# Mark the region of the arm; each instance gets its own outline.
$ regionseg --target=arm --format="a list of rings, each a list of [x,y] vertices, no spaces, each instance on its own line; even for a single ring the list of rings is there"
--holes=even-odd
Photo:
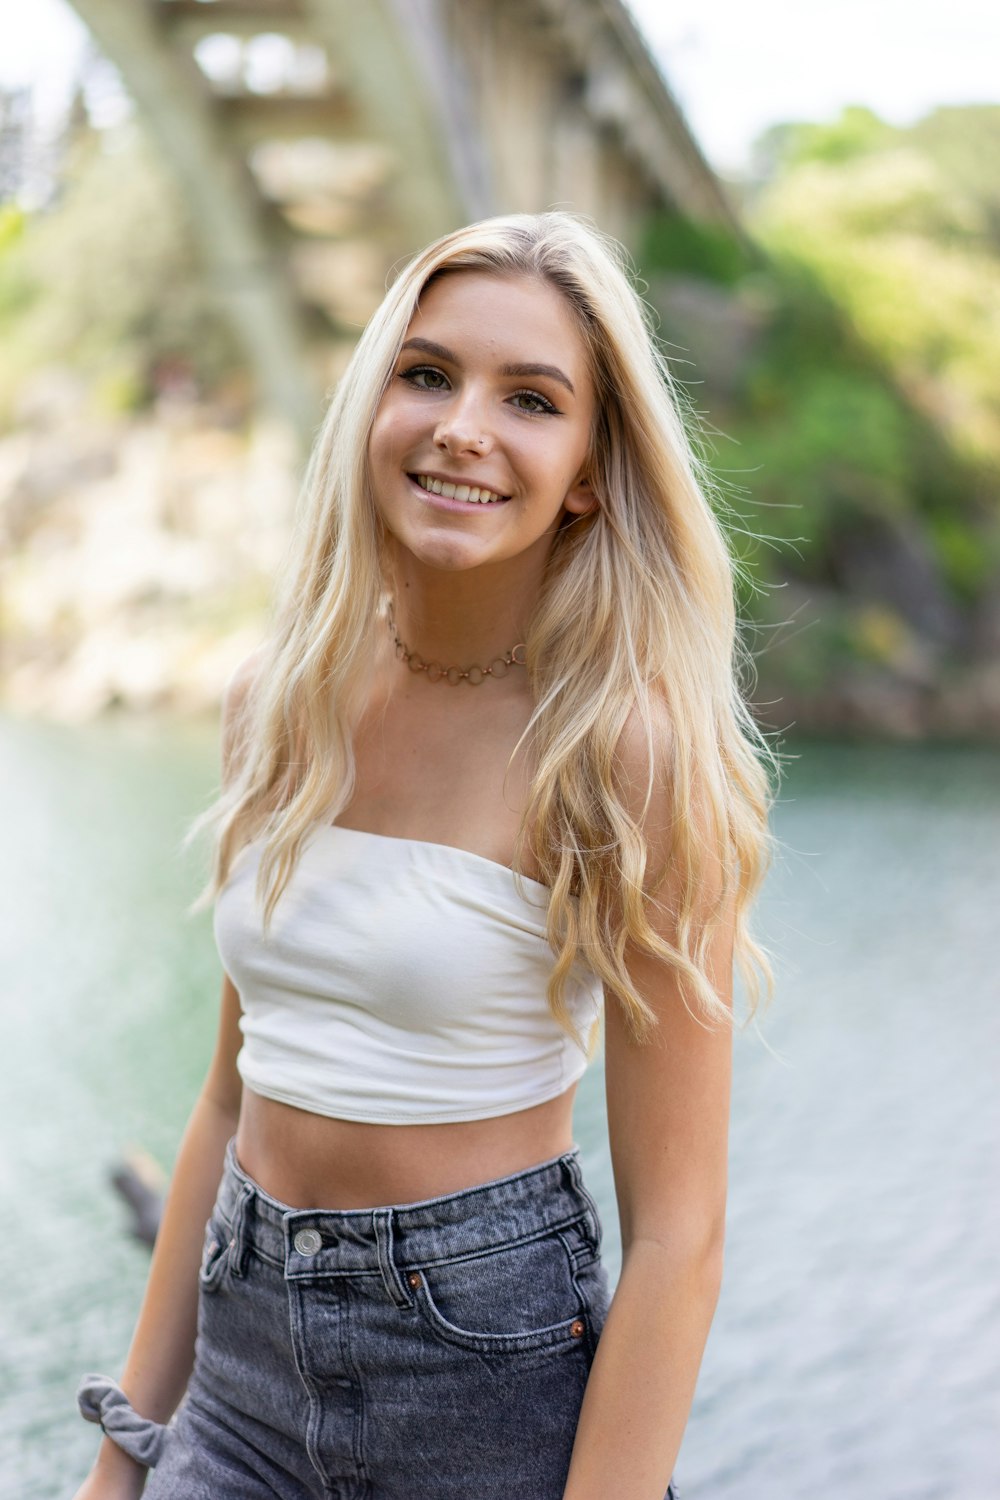
[[[628,1495],[630,1500],[663,1500],[681,1444],[721,1283],[725,1213],[732,1034],[727,1026],[708,1029],[689,1015],[672,972],[657,958],[632,953],[628,969],[640,993],[659,1016],[659,1026],[641,1046],[630,1038],[619,1007],[610,995],[606,1006],[605,1059],[610,1143],[622,1232],[623,1268],[599,1343],[581,1410],[564,1500],[606,1500],[609,1495]],[[713,943],[709,977],[720,998],[732,1005],[733,903],[730,899]],[[665,938],[670,930],[666,916],[653,923]],[[665,810],[651,819],[666,828]]]
[[[198,1302],[198,1276],[205,1225],[214,1203],[223,1170],[225,1147],[237,1127],[243,1090],[235,1060],[241,1045],[239,995],[227,975],[223,979],[218,1032],[212,1061],[182,1137],[152,1255],[148,1281],[120,1384],[135,1411],[157,1422],[167,1422],[182,1398],[193,1366]],[[140,1494],[148,1471],[107,1437],[103,1438],[93,1468],[75,1500],[127,1500]],[[223,707],[223,780],[229,775],[234,741],[234,722],[246,684],[245,669],[241,669],[228,689]]]
[[[158,1422],[167,1422],[182,1398],[193,1365],[198,1296],[198,1275],[205,1227],[221,1180],[226,1145],[235,1130],[239,1112],[239,1080],[234,1061],[240,1044],[238,995],[227,977],[223,985],[218,1046],[209,1074],[195,1104],[184,1133],[165,1202],[164,1211],[154,1247],[147,1286],[120,1383],[135,1411]],[[98,1484],[83,1494],[139,1495],[147,1470],[104,1436],[91,1474]]]

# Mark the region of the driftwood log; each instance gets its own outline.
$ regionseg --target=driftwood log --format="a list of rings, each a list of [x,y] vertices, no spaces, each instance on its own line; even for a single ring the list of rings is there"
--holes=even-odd
[[[129,1229],[132,1236],[150,1246],[154,1244],[161,1217],[166,1188],[166,1177],[159,1165],[146,1153],[137,1148],[129,1148],[121,1161],[109,1174],[111,1183],[130,1210],[131,1218]]]

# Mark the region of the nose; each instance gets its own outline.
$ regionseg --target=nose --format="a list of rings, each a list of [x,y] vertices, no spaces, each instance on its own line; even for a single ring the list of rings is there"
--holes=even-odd
[[[466,454],[483,457],[493,449],[493,438],[483,405],[472,393],[468,392],[455,397],[440,414],[434,433],[434,443],[439,450],[455,456]]]

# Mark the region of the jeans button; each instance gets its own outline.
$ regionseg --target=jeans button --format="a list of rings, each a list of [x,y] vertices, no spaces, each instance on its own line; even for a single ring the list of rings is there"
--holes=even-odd
[[[300,1230],[295,1234],[293,1242],[295,1250],[305,1256],[311,1256],[317,1253],[322,1245],[322,1238],[318,1231],[309,1228]]]

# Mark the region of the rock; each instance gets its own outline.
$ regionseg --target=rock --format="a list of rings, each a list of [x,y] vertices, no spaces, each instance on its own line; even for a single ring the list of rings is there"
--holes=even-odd
[[[830,541],[830,564],[837,583],[844,592],[862,600],[878,602],[896,609],[919,633],[944,646],[954,648],[961,643],[965,630],[962,614],[946,588],[939,565],[917,521],[911,517],[890,518],[869,516],[853,518],[849,528],[845,526]]]
[[[705,381],[713,392],[724,398],[732,396],[741,388],[758,340],[769,320],[769,309],[748,292],[728,289],[694,276],[671,275],[654,278],[650,286],[651,299],[661,317],[660,335],[683,383]]]
[[[132,1218],[130,1230],[133,1236],[150,1246],[154,1244],[162,1215],[166,1179],[156,1163],[146,1153],[132,1149],[110,1174],[110,1181],[131,1210]]]
[[[85,415],[89,401],[89,387],[83,377],[68,367],[59,365],[46,367],[27,376],[20,387],[14,411],[14,419],[17,427],[22,429],[50,431],[63,427]]]
[[[176,401],[166,413],[127,418],[86,433],[73,419],[47,436],[31,428],[0,440],[0,598],[3,604],[3,697],[10,710],[71,722],[82,722],[115,705],[133,709],[171,708],[198,713],[214,709],[233,667],[260,638],[260,626],[278,563],[284,551],[298,478],[295,438],[274,419],[260,420],[243,433],[219,424],[217,408]]]
[[[1000,662],[994,661],[967,669],[956,679],[942,683],[934,699],[929,720],[929,729],[933,734],[946,739],[990,739],[1000,742]]]
[[[970,649],[975,656],[987,659],[1000,657],[1000,575],[995,575],[980,596],[973,610],[970,628]]]
[[[856,670],[845,672],[838,684],[838,694],[842,705],[845,727],[858,734],[885,736],[894,740],[917,741],[925,736],[927,716],[925,692],[884,669]]]

